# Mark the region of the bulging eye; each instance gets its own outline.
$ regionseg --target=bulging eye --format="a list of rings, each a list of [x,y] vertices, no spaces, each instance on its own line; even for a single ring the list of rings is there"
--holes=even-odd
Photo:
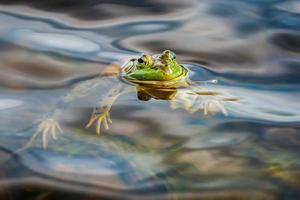
[[[175,60],[176,58],[176,54],[173,52],[171,52],[171,58]]]
[[[144,63],[144,60],[141,58],[140,57],[137,61],[140,63]]]
[[[175,60],[176,58],[176,54],[173,52],[169,50],[165,50],[162,55],[162,57],[163,57]]]

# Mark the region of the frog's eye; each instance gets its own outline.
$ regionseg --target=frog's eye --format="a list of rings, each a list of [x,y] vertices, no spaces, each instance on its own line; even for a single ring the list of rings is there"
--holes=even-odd
[[[171,57],[174,61],[176,58],[176,54],[173,52],[169,53],[171,54]]]
[[[144,60],[141,58],[140,57],[137,61],[142,64],[143,62],[144,64]]]
[[[151,67],[153,65],[153,61],[154,62],[152,57],[148,55],[142,55],[141,57],[137,59],[137,64],[138,68],[144,68]]]
[[[164,56],[166,60],[166,58],[174,60],[176,59],[176,54],[173,52],[169,50],[165,50],[162,55],[163,58]]]

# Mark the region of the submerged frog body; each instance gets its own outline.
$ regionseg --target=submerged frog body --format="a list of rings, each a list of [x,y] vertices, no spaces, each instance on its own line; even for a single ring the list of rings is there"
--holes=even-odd
[[[188,75],[189,71],[184,66],[177,63],[175,53],[165,50],[162,54],[150,55],[144,54],[138,58],[133,58],[120,67],[119,70],[109,74],[111,78],[117,80],[115,86],[110,89],[105,97],[97,101],[97,105],[94,110],[85,128],[90,128],[94,126],[97,134],[100,134],[102,126],[107,130],[112,122],[110,115],[110,111],[114,103],[120,95],[130,92],[136,92],[139,100],[146,101],[152,99],[165,100],[170,102],[170,108],[175,109],[180,108],[192,113],[199,111],[203,111],[204,115],[213,114],[221,112],[226,116],[228,114],[222,102],[225,101],[230,101],[229,98],[224,98],[224,95],[220,97],[213,92],[203,90],[200,84],[214,83],[217,81],[213,80],[202,82],[194,82],[190,80]],[[48,114],[38,125],[36,132],[26,146],[30,146],[31,144],[38,135],[42,135],[43,147],[46,148],[48,144],[48,138],[57,139],[57,134],[63,132],[56,117],[57,112],[55,111]],[[86,95],[95,82],[99,81],[99,79],[95,79],[79,84],[71,90],[68,94],[63,97],[62,102],[66,105],[78,98]]]

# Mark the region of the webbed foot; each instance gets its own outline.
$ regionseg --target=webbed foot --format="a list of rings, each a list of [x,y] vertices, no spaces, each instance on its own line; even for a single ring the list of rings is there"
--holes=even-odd
[[[170,107],[173,109],[182,108],[186,110],[187,111],[189,111],[193,105],[194,103],[194,96],[191,96],[190,94],[183,92],[185,93],[176,94],[178,95],[174,98],[170,100]]]
[[[86,128],[90,128],[93,124],[96,126],[96,133],[99,135],[101,132],[101,125],[103,125],[107,131],[108,128],[109,130],[109,122],[111,125],[112,121],[110,117],[110,113],[109,109],[105,109],[101,111],[98,111],[96,108],[92,115],[89,121],[86,126]]]
[[[203,105],[204,109],[204,113],[205,115],[210,114],[215,114],[219,112],[221,112],[226,116],[228,116],[228,113],[224,106],[220,101],[216,100],[208,100],[203,102],[204,106]]]
[[[51,136],[53,140],[56,140],[57,138],[57,133],[63,133],[63,131],[60,126],[58,122],[55,119],[51,118],[47,118],[40,122],[35,133],[33,135],[30,140],[25,146],[24,148],[30,147],[34,141],[37,136],[41,134],[42,136],[42,145],[44,149],[46,149],[48,145],[49,141],[49,136]]]
[[[122,93],[123,86],[121,84],[116,87],[113,87],[108,93],[105,98],[104,98],[99,102],[97,107],[94,109],[93,113],[90,118],[89,122],[87,123],[86,128],[90,128],[93,125],[95,125],[97,134],[100,135],[101,131],[101,126],[105,126],[104,127],[106,130],[109,129],[109,124],[113,123],[112,122],[110,115],[110,111],[113,104]]]
[[[204,115],[213,115],[219,112],[221,112],[226,116],[228,116],[228,113],[224,106],[219,100],[211,99],[209,100],[205,100],[201,103],[197,105],[194,105],[190,110],[191,113],[197,112],[199,110],[203,110]]]

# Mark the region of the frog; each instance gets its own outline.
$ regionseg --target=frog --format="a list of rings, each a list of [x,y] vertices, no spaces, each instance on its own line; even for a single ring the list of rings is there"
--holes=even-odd
[[[218,80],[194,81],[190,80],[189,75],[189,71],[186,66],[178,63],[176,55],[172,50],[165,50],[159,54],[144,54],[130,59],[121,64],[112,64],[101,72],[100,80],[103,76],[115,79],[115,85],[109,89],[106,95],[97,101],[96,105],[93,110],[89,120],[88,119],[85,128],[94,130],[100,136],[103,128],[107,130],[112,123],[110,113],[114,104],[121,95],[134,92],[140,101],[148,101],[152,99],[159,100],[168,101],[171,109],[182,109],[192,114],[201,110],[205,116],[221,113],[225,116],[228,116],[228,112],[223,104],[225,102],[230,101],[234,98],[225,97],[216,92],[201,89],[203,84],[217,84]],[[43,148],[47,148],[49,139],[57,140],[59,134],[65,133],[56,117],[57,111],[62,108],[57,108],[38,122],[36,130],[29,141],[25,146],[28,147],[33,143],[37,136],[41,135]],[[90,89],[99,81],[99,78],[95,78],[78,84],[66,94],[62,98],[60,104],[66,105],[76,99],[88,94]]]

